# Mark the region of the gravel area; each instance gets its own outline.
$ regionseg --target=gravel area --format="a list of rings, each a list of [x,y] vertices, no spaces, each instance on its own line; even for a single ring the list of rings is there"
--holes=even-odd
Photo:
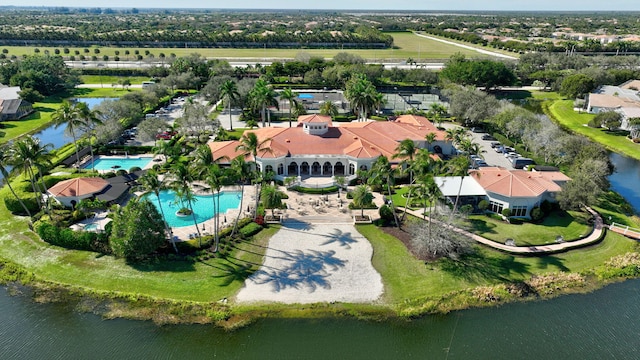
[[[374,302],[382,295],[383,287],[380,274],[374,269],[371,263],[373,248],[366,238],[359,234],[353,225],[345,224],[313,224],[295,221],[287,221],[282,228],[270,240],[262,267],[245,281],[245,285],[236,296],[236,302],[269,302],[292,303],[340,302],[358,303]]]

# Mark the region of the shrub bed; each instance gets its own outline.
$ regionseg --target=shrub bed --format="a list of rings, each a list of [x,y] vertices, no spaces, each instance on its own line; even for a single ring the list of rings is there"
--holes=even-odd
[[[310,194],[327,194],[334,193],[338,191],[338,186],[333,186],[325,188],[308,188],[299,186],[295,186],[290,189],[301,193]]]

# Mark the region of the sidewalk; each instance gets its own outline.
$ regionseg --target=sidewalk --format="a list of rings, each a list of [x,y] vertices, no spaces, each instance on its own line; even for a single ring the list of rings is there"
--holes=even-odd
[[[587,207],[587,211],[593,215],[595,219],[593,231],[586,237],[578,240],[555,244],[536,246],[511,246],[493,241],[459,228],[454,228],[456,232],[463,234],[477,242],[488,246],[498,250],[514,254],[525,255],[541,255],[562,252],[571,249],[588,246],[601,240],[603,236],[604,230],[603,221],[600,215],[592,209]],[[408,209],[407,212],[419,218],[423,218],[423,215],[418,211]],[[439,220],[431,220],[435,223],[444,224]],[[401,206],[399,209],[403,209]]]

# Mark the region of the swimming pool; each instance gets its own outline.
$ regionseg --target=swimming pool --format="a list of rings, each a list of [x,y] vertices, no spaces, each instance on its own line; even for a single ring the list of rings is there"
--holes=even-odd
[[[129,171],[130,168],[135,167],[139,167],[142,169],[144,168],[152,161],[153,157],[104,157],[100,156],[94,160],[94,169],[101,171],[115,171],[121,169]],[[91,161],[89,161],[82,167],[86,169],[91,169]]]
[[[302,93],[298,95],[298,98],[301,99],[312,99],[315,97],[311,94],[307,93]]]
[[[160,199],[166,220],[170,227],[175,228],[193,225],[193,218],[191,215],[183,217],[176,216],[176,212],[182,207],[173,190],[165,190],[160,192]],[[196,201],[192,202],[193,209],[196,216],[196,222],[199,224],[214,217],[213,201],[212,199],[214,195],[205,196],[195,195]],[[220,202],[220,211],[223,215],[228,209],[238,209],[240,201],[240,192],[221,192],[219,196]],[[153,203],[159,211],[158,198],[153,194],[149,194],[144,196]],[[184,206],[187,207],[186,201]]]

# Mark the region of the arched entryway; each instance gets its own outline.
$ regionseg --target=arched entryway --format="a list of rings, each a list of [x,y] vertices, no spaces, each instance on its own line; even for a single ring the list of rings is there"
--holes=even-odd
[[[293,162],[288,165],[287,172],[288,176],[298,176],[298,164],[295,162]]]
[[[332,174],[332,165],[330,162],[326,162],[323,164],[322,173],[324,175],[331,176]]]
[[[310,171],[309,165],[307,162],[303,162],[300,166],[300,175],[309,175],[309,169]]]
[[[339,176],[343,176],[345,173],[345,169],[344,165],[340,162],[337,162],[334,167],[334,174],[332,175]]]
[[[320,162],[315,162],[312,164],[311,171],[311,175],[321,175],[321,167],[319,163]]]

